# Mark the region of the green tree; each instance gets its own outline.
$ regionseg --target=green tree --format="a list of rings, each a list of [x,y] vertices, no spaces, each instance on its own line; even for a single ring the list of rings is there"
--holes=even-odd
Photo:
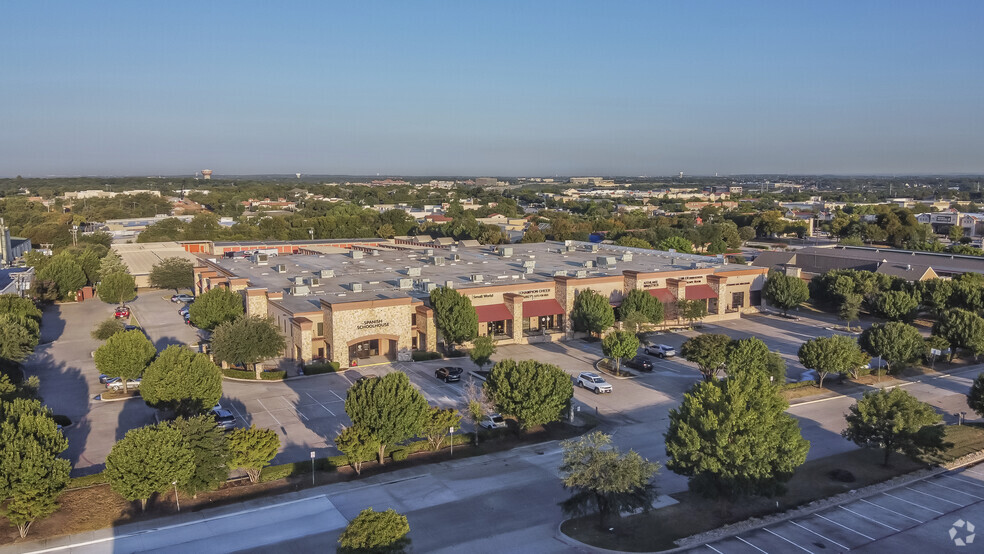
[[[410,530],[407,518],[391,509],[381,512],[376,512],[371,508],[366,508],[348,524],[339,537],[338,542],[340,546],[337,551],[341,554],[395,554],[404,552],[410,545],[410,539],[406,536]]]
[[[602,348],[604,355],[615,361],[615,372],[617,376],[620,372],[620,366],[622,358],[630,358],[636,356],[640,343],[638,337],[633,333],[625,331],[614,331],[606,335],[602,342]]]
[[[186,444],[180,431],[169,424],[163,423],[157,425],[133,429],[127,432],[123,439],[116,443],[107,457],[104,473],[112,489],[128,501],[140,500],[142,510],[145,510],[147,500],[153,495],[167,492],[175,481],[179,483],[187,481],[194,469],[194,456]]]
[[[925,353],[925,343],[923,337],[916,328],[908,324],[894,321],[883,324],[876,324],[863,332],[859,338],[859,344],[867,351],[874,356],[878,356],[885,360],[890,371],[898,364],[906,364],[914,361]]]
[[[488,414],[492,413],[494,406],[492,402],[489,398],[484,387],[476,387],[474,380],[469,380],[465,387],[466,414],[469,420],[474,424],[476,431],[474,434],[476,446],[478,444],[480,423]]]
[[[123,320],[111,317],[101,322],[92,330],[90,334],[92,338],[103,341],[118,333],[120,333],[124,331],[126,325]]]
[[[179,416],[189,417],[201,414],[216,405],[221,397],[222,392],[221,373],[219,369],[205,354],[197,353],[183,346],[173,345],[164,349],[145,371],[141,387],[141,394],[148,405],[160,409],[169,409]]]
[[[686,360],[696,363],[705,380],[714,380],[727,361],[728,352],[732,341],[727,335],[719,334],[701,334],[687,340],[681,347],[681,354]]]
[[[653,324],[658,324],[662,322],[664,318],[664,307],[658,300],[647,291],[643,290],[633,289],[624,297],[619,308],[620,316],[623,322],[636,321],[641,321]],[[637,325],[635,330],[638,331]]]
[[[351,466],[355,470],[357,475],[361,475],[361,471],[363,463],[372,459],[378,453],[380,446],[380,441],[370,432],[357,425],[353,425],[345,428],[335,437],[334,442],[339,451],[344,455]]]
[[[693,252],[693,243],[681,236],[675,235],[677,236],[671,236],[661,241],[658,249],[664,251],[675,250],[676,252],[689,254]]]
[[[281,355],[287,346],[285,340],[271,318],[241,316],[237,319],[219,324],[213,331],[210,344],[213,357],[216,361],[251,367],[254,371],[258,380],[261,376],[262,368],[259,363],[266,359]]]
[[[697,383],[685,396],[680,407],[669,412],[669,428],[665,436],[668,469],[690,478],[690,488],[708,496],[751,494],[767,496],[783,492],[783,484],[806,459],[810,444],[802,437],[796,420],[784,412],[789,406],[775,387],[769,387],[765,373],[749,371],[739,373],[728,379]]]
[[[18,323],[35,333],[39,333],[42,317],[42,313],[30,298],[22,298],[16,295],[10,294],[4,294],[0,296],[0,314],[7,316],[10,320]]]
[[[860,311],[863,298],[861,295],[855,294],[849,294],[844,296],[839,305],[838,312],[838,317],[846,322],[849,329],[852,322],[860,319]]]
[[[20,362],[27,358],[33,351],[37,344],[37,337],[22,325],[11,321],[5,321],[0,318],[0,359],[15,362]]]
[[[218,427],[214,418],[210,415],[201,415],[188,418],[179,418],[173,423],[183,437],[185,445],[192,455],[192,471],[185,480],[178,483],[178,488],[196,498],[198,493],[217,489],[229,476],[228,464],[232,456],[225,433]]]
[[[128,392],[127,381],[139,377],[157,354],[156,349],[149,339],[139,330],[132,330],[112,335],[95,351],[94,356],[95,365],[100,372],[112,377],[120,377],[123,383],[124,392]]]
[[[222,323],[233,321],[244,314],[243,299],[240,294],[223,287],[218,287],[205,292],[197,296],[189,308],[189,313],[192,324],[201,329],[212,330]]]
[[[641,509],[648,512],[658,494],[652,480],[659,469],[659,464],[647,460],[634,451],[623,453],[611,444],[611,436],[599,431],[594,431],[581,437],[562,441],[563,459],[559,472],[565,488],[573,491],[572,496],[561,504],[565,513],[577,516],[592,512],[597,512],[599,528],[603,530],[609,527],[607,522],[613,517],[618,517],[621,513]]]
[[[524,233],[520,243],[540,243],[546,241],[546,237],[536,224],[531,224]]]
[[[484,387],[489,398],[502,413],[516,416],[525,431],[535,426],[560,420],[569,407],[573,391],[572,380],[563,370],[554,365],[531,360],[516,361],[507,358],[495,364]]]
[[[451,428],[460,428],[462,416],[458,411],[452,408],[442,409],[435,407],[430,407],[427,419],[422,432],[432,450],[436,451],[440,449]]]
[[[114,273],[128,273],[129,269],[120,256],[116,251],[110,250],[102,259],[100,263],[99,274],[102,276],[108,275]]]
[[[652,249],[652,245],[646,240],[631,236],[625,235],[614,242],[618,246],[647,249]]]
[[[477,338],[473,342],[473,346],[469,352],[469,356],[473,363],[477,365],[480,370],[486,365],[491,362],[491,356],[496,352],[496,347],[494,339],[490,336],[482,336]]]
[[[253,424],[248,429],[238,428],[228,434],[228,445],[231,457],[228,464],[229,468],[244,470],[252,483],[257,483],[263,468],[269,465],[271,460],[275,457],[280,447],[280,441],[274,430],[258,428]]]
[[[352,422],[376,436],[380,442],[378,453],[380,465],[384,464],[385,451],[387,447],[417,435],[422,431],[428,419],[428,403],[421,393],[411,385],[407,375],[402,372],[393,372],[380,378],[363,380],[354,384],[348,391],[345,402],[345,410]]]
[[[937,426],[943,418],[929,405],[919,400],[899,387],[891,390],[882,390],[865,393],[861,399],[850,408],[850,412],[846,415],[847,427],[842,433],[845,438],[863,447],[877,447],[884,448],[884,465],[888,465],[891,452],[898,451],[910,456],[915,456],[940,450],[943,446],[943,428]]]
[[[954,290],[953,282],[951,280],[935,278],[930,280],[920,281],[916,284],[920,293],[921,304],[926,308],[933,310],[934,314],[938,317],[946,310],[950,303]]]
[[[798,354],[801,364],[805,367],[817,371],[818,385],[822,388],[824,379],[830,374],[848,374],[857,375],[860,369],[868,364],[869,358],[860,348],[856,340],[842,335],[835,335],[828,337],[819,337],[806,342],[800,347]]]
[[[800,278],[777,271],[771,271],[765,283],[763,292],[769,303],[778,308],[786,315],[789,309],[795,308],[809,299],[809,288],[806,282]]]
[[[974,381],[968,394],[967,401],[969,407],[980,416],[984,418],[984,373],[980,373]]]
[[[6,504],[2,512],[9,522],[17,526],[21,539],[26,536],[32,523],[53,513],[57,508],[56,498],[69,482],[70,461],[57,457],[68,447],[68,442],[58,430],[49,410],[36,399],[20,398],[0,399],[0,439],[4,447],[0,450],[0,501]]]
[[[189,289],[194,286],[193,263],[189,260],[178,257],[170,257],[162,260],[152,267],[149,277],[151,286],[161,289],[174,289],[176,293],[180,289]]]
[[[37,281],[52,283],[58,298],[67,299],[87,283],[86,276],[79,264],[68,255],[59,254],[51,258],[49,262],[37,273]]]
[[[785,373],[786,367],[785,361],[778,353],[769,351],[767,345],[759,339],[753,337],[751,338],[731,341],[728,348],[725,365],[729,377],[743,371],[758,371],[770,378],[770,382],[776,384],[784,384],[786,377]]]
[[[685,300],[677,300],[677,312],[679,316],[689,321],[692,326],[695,321],[703,318],[708,315],[707,306],[704,300]]]
[[[874,297],[872,303],[875,312],[886,319],[893,321],[910,321],[914,315],[915,311],[919,304],[917,297],[910,293],[905,291],[900,291],[891,290],[884,291]]]
[[[572,311],[570,315],[574,330],[596,334],[602,333],[613,325],[615,321],[613,309],[607,298],[590,289],[586,289],[579,292],[575,298]]]
[[[954,225],[950,227],[948,233],[948,237],[951,242],[959,242],[964,235],[964,231],[962,227],[958,225]]]
[[[478,316],[469,298],[448,287],[439,287],[430,292],[430,301],[435,313],[435,324],[446,342],[451,348],[477,338],[478,332]]]
[[[943,312],[933,327],[932,333],[943,338],[949,342],[952,348],[950,356],[951,361],[959,347],[969,351],[976,356],[984,352],[984,319],[975,313],[961,309],[953,309]]]
[[[135,290],[135,280],[129,273],[121,272],[114,272],[116,273],[103,274],[97,289],[100,298],[107,303],[116,304],[120,304],[134,299],[136,295]]]

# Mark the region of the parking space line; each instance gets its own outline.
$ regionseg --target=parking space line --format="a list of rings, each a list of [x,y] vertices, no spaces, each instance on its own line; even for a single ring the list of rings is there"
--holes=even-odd
[[[749,546],[750,546],[755,549],[764,554],[768,554],[768,552],[743,539],[739,536],[735,536],[735,538]]]
[[[272,412],[264,405],[260,399],[256,399],[257,401],[270,416],[276,421],[277,425],[282,426],[284,426],[283,425],[276,416],[274,416]]]
[[[808,553],[813,554],[813,552],[784,537],[774,532],[767,528],[762,528],[767,532],[781,539],[786,542],[787,542]]]
[[[876,539],[837,522],[825,517],[820,514],[814,514],[815,516],[820,518],[833,524],[848,530],[856,534],[866,538],[871,541],[877,540]]]
[[[859,499],[860,501],[882,509],[884,510],[917,522],[923,523],[923,521],[890,509],[864,499]]]
[[[977,471],[976,469],[972,468],[964,468],[963,472],[972,473],[972,474],[977,475],[984,477],[984,472]]]
[[[950,487],[945,486],[935,482],[926,480],[925,483],[956,492],[966,495],[979,500],[984,500],[984,497],[979,496],[957,489]]]
[[[235,412],[237,416],[245,422],[246,422],[246,417],[241,414],[236,408],[233,404],[229,404],[229,407]]]
[[[920,508],[934,513],[938,515],[943,515],[944,512],[941,512],[913,502],[904,499],[886,492],[883,492],[882,494],[912,505]]]
[[[864,515],[849,509],[842,505],[838,506],[838,507],[862,518],[868,520],[897,532],[901,530],[894,527],[879,521],[875,520]]]
[[[715,552],[719,554],[724,554],[723,552],[715,548],[709,544],[705,544],[705,546],[709,548]]]
[[[952,504],[956,506],[964,507],[966,505],[958,503],[927,493],[914,489],[910,487],[904,487],[907,489],[922,495],[926,496]]]
[[[309,419],[298,409],[296,404],[291,403],[283,396],[280,397],[280,399],[287,405],[286,409],[294,411],[294,412],[305,420]]]
[[[850,548],[839,543],[827,537],[793,521],[794,520],[789,520],[789,522],[796,526],[813,534],[837,546],[846,550],[850,550]]]
[[[330,415],[335,416],[334,412],[333,412],[309,393],[304,393],[306,394],[316,403],[328,412]]]
[[[967,484],[981,488],[984,488],[984,484],[977,482],[972,481],[958,478],[950,475],[941,474],[942,477],[950,478],[962,483]]]
[[[329,389],[329,393],[330,392],[339,400],[344,402],[345,399],[341,397],[336,393],[333,390]]]

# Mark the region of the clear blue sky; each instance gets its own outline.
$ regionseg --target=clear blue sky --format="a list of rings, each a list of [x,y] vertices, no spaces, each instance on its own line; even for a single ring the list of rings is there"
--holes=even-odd
[[[299,2],[126,2],[10,0],[0,3],[0,176],[190,174],[207,167],[220,174],[293,173],[440,175],[644,175],[738,173],[984,173],[984,1],[691,1]]]

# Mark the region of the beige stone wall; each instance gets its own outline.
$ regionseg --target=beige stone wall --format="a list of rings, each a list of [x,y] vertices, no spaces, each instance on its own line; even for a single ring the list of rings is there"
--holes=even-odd
[[[265,289],[254,289],[246,291],[246,316],[268,317],[268,301]]]
[[[411,348],[411,313],[416,309],[408,302],[405,304],[392,306],[370,307],[353,310],[332,310],[331,305],[326,305],[325,313],[326,329],[326,341],[330,346],[332,360],[338,361],[344,367],[348,367],[350,362],[348,348],[350,343],[365,338],[373,338],[377,335],[395,335],[397,339],[397,350]],[[428,342],[430,342],[431,333],[428,333]],[[381,345],[381,351],[386,349]]]

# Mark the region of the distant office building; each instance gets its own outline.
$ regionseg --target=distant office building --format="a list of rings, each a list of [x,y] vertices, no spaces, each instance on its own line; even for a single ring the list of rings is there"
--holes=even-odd
[[[610,180],[599,177],[571,177],[569,181],[571,185],[585,185],[601,187],[615,186],[614,180]]]
[[[491,178],[483,177],[481,178],[475,178],[475,186],[480,188],[485,187],[496,187],[498,182],[496,178]]]

